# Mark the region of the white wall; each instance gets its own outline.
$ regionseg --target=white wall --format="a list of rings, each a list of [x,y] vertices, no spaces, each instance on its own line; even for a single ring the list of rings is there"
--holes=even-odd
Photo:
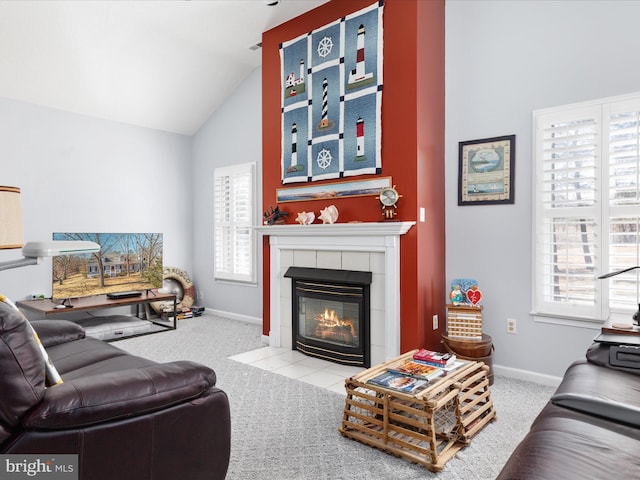
[[[252,285],[236,284],[214,280],[213,176],[215,167],[251,162],[255,162],[257,166],[256,177],[257,190],[256,205],[257,210],[256,221],[257,226],[261,223],[261,173],[262,155],[261,68],[256,68],[216,111],[193,138],[192,146],[193,166],[191,189],[193,201],[194,229],[193,233],[194,271],[195,288],[205,296],[198,303],[211,309],[261,323],[262,319],[261,247],[260,238],[257,239],[258,265],[258,284]]]
[[[262,321],[262,284],[246,286],[213,281],[213,170],[216,166],[248,162],[257,162],[258,199],[260,198],[261,132],[261,69],[257,68],[214,114],[194,137],[189,137],[82,116],[0,98],[0,185],[20,186],[25,240],[50,239],[53,231],[160,232],[164,234],[164,264],[184,269],[190,274],[197,290],[205,293],[201,305],[251,320]],[[0,292],[15,300],[22,299],[33,293],[51,294],[51,260],[45,259],[43,264],[0,272]],[[0,251],[0,261],[22,258],[19,250]],[[261,250],[258,243],[258,265],[261,266]],[[260,222],[261,213],[257,212],[256,223]]]
[[[53,231],[158,232],[164,233],[164,264],[190,270],[192,266],[191,237],[191,195],[190,137],[183,136],[86,117],[0,98],[0,184],[20,187],[25,240],[51,240]],[[47,259],[40,265],[0,271],[0,292],[16,301],[32,293],[51,294],[51,260]],[[19,250],[0,251],[0,261],[22,258]]]
[[[484,295],[484,332],[492,336],[496,350],[494,364],[556,376],[560,376],[572,361],[583,357],[597,330],[535,322],[531,315],[532,149],[532,110],[632,92],[640,90],[640,38],[637,27],[640,16],[640,2],[614,1],[470,1],[446,0],[446,194],[447,278],[463,277],[476,278]],[[516,134],[516,185],[514,205],[457,207],[458,158],[458,141]],[[506,334],[506,318],[517,319],[517,335]]]

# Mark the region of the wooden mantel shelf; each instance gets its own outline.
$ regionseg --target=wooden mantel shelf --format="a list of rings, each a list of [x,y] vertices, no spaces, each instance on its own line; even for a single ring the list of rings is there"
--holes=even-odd
[[[372,222],[321,224],[302,225],[298,224],[290,224],[255,227],[257,232],[265,236],[307,236],[311,237],[326,236],[377,236],[402,235],[408,232],[416,222],[391,222]]]

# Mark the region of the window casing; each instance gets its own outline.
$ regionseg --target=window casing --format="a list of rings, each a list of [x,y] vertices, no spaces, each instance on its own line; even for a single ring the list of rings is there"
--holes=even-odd
[[[640,264],[639,238],[640,212],[640,93],[562,107],[535,111],[533,115],[535,179],[534,198],[534,307],[535,314],[601,321],[617,317],[627,318],[639,307],[639,269],[604,280],[597,280],[598,275]]]
[[[215,279],[255,283],[256,279],[256,245],[254,224],[255,210],[255,163],[250,163],[216,168],[214,172],[214,233]]]

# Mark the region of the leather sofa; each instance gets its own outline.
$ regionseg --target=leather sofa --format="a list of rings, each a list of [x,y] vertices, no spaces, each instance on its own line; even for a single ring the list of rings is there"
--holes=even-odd
[[[86,480],[130,480],[222,479],[226,476],[230,453],[230,411],[226,393],[215,387],[216,376],[213,370],[194,362],[180,361],[160,364],[128,353],[112,345],[86,335],[78,324],[62,320],[44,320],[31,322],[64,383],[45,387],[45,362],[28,321],[7,303],[0,302],[0,454],[78,454],[78,478]]]
[[[564,480],[605,479],[613,477],[640,478],[640,375],[640,350],[619,351],[616,346],[596,343],[587,352],[586,359],[575,362],[566,371],[561,383],[548,403],[534,421],[529,432],[513,452],[497,478],[503,480],[509,479]],[[623,362],[615,362],[617,355]],[[628,367],[615,366],[623,364]]]

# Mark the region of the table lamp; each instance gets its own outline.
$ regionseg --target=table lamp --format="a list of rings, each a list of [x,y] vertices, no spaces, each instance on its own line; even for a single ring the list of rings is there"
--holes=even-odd
[[[633,324],[639,325],[638,324],[640,316],[640,303],[638,306],[638,311],[635,312],[632,317],[633,321],[632,325],[630,326],[626,324],[616,323],[611,325],[615,328],[632,328]],[[618,275],[624,273],[640,268],[640,266],[634,266],[621,270],[612,272],[599,276],[598,279],[603,279]]]
[[[0,249],[13,249],[22,248],[23,259],[0,262],[0,271],[30,265],[35,265],[41,263],[41,257],[55,256],[76,253],[91,253],[100,251],[100,247],[97,243],[88,241],[40,241],[24,243],[20,203],[20,187],[0,186]]]

